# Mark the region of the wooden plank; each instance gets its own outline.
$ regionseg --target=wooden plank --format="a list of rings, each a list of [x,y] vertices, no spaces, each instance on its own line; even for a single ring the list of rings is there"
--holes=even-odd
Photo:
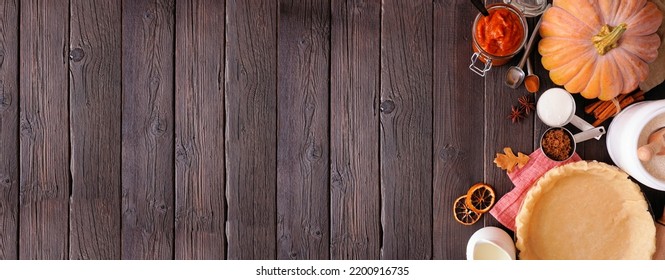
[[[117,58],[121,56],[121,1],[93,0],[71,0],[71,35],[69,51],[71,139],[71,158],[72,190],[70,204],[70,259],[119,259],[121,255],[120,249],[121,197],[121,103],[122,99],[121,76],[121,62]]]
[[[377,0],[370,1],[352,0],[333,0],[331,4],[332,9],[331,32],[331,129],[330,166],[331,224],[331,259],[379,259],[381,243],[379,161],[379,119],[378,100],[380,92],[380,34],[381,2]]]
[[[526,89],[523,83],[516,89],[512,89],[505,84],[506,75],[509,68],[518,64],[524,52],[520,51],[514,58],[504,65],[492,68],[485,78],[485,149],[485,182],[493,186],[499,199],[514,188],[514,186],[505,171],[497,167],[493,161],[497,153],[503,153],[504,147],[511,147],[515,154],[521,152],[528,155],[538,147],[534,145],[534,139],[539,136],[534,132],[537,128],[538,119],[534,111],[517,123],[513,123],[509,117],[512,106],[519,107],[518,98],[527,95],[534,97]],[[492,215],[487,214],[483,216],[484,226],[502,226]],[[527,36],[531,36],[531,31],[535,25],[535,19],[527,19],[530,29]],[[537,52],[537,45],[534,44],[531,55]],[[523,69],[526,73],[526,63]],[[506,228],[501,227],[509,232]]]
[[[470,58],[473,53],[470,32],[477,10],[465,0],[450,1],[446,0],[436,0],[434,4],[434,25],[441,28],[434,28],[434,34],[433,125],[434,135],[433,158],[434,162],[433,183],[433,259],[465,259],[466,245],[469,237],[483,225],[481,221],[472,226],[465,226],[457,222],[453,217],[452,206],[455,199],[465,194],[470,186],[483,180],[484,164],[483,138],[484,128],[484,83],[481,78],[468,69]]]
[[[533,67],[534,74],[538,76],[540,81],[540,87],[538,92],[534,96],[536,102],[541,95],[541,94],[548,89],[555,87],[562,87],[557,85],[552,82],[549,76],[549,71],[543,68],[541,62],[542,57],[539,53],[536,45],[530,57],[531,62]],[[534,131],[533,144],[534,150],[539,149],[540,145],[540,137],[549,127],[542,122],[535,114],[534,116]],[[529,22],[532,27],[537,22],[533,19]],[[583,153],[579,155],[583,157]],[[582,110],[584,108],[577,108]],[[579,115],[583,118],[585,116]],[[536,39],[539,40],[540,36]]]
[[[68,259],[68,219],[70,187],[69,156],[68,75],[68,47],[69,33],[68,26],[69,8],[68,1],[39,1],[25,0],[20,3],[20,54],[21,60],[20,71],[20,208],[19,259]]]
[[[0,4],[0,144],[0,158],[4,159],[0,163],[0,260],[18,259],[18,204],[19,180],[18,101],[18,71],[19,67],[17,63],[18,57],[18,0],[2,0]]]
[[[226,105],[227,123],[226,127],[227,143],[226,157],[228,164],[227,198],[229,202],[227,215],[228,259],[273,259],[277,258],[276,223],[277,142],[276,138],[277,124],[277,95],[277,2],[272,0],[259,0],[247,1],[229,0],[227,7],[227,42]]]
[[[124,0],[123,5],[123,39],[122,56],[123,66],[122,145],[122,259],[173,259],[174,227],[174,105],[173,101],[174,91],[174,9],[172,0]]]
[[[432,94],[432,1],[393,0],[383,2],[383,9],[381,39],[381,66],[382,70],[381,85],[381,153],[382,211],[383,233],[382,259],[430,259],[432,255]]]
[[[329,158],[329,39],[330,5],[328,0],[285,0],[279,1],[278,48],[278,84],[277,95],[278,101],[277,130],[277,221],[278,247],[277,258],[282,259],[327,259],[329,255],[329,168],[328,164]]]
[[[225,252],[225,208],[224,185],[225,181],[224,162],[224,116],[223,112],[224,100],[224,73],[224,1],[210,0],[196,0],[190,1],[178,0],[176,8],[176,72],[175,161],[176,212],[175,221],[175,259],[223,259]]]

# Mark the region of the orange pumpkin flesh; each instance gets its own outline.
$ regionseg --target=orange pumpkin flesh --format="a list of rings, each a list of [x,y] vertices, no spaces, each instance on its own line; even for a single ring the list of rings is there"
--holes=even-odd
[[[579,93],[586,98],[593,99],[609,100],[619,95],[632,92],[648,75],[648,64],[656,59],[661,41],[656,32],[662,21],[663,15],[655,4],[642,0],[553,0],[553,6],[544,13],[540,30],[541,40],[538,47],[544,68],[550,71],[550,78],[556,84],[563,86],[572,93]]]

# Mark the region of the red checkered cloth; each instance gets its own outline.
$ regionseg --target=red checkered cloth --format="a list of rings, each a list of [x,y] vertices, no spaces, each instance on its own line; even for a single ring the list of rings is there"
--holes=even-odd
[[[576,152],[569,160],[562,162],[556,162],[549,159],[538,149],[529,155],[530,159],[528,163],[523,168],[515,170],[507,175],[516,187],[499,199],[495,205],[490,211],[490,214],[496,218],[499,222],[509,229],[515,231],[515,219],[519,211],[525,196],[528,191],[542,175],[551,169],[558,166],[582,160]]]

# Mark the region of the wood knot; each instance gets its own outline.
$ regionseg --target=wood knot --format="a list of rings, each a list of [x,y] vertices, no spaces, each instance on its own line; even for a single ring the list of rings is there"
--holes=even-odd
[[[150,10],[146,11],[143,15],[144,19],[148,20],[152,20],[154,18],[154,14],[152,10]]]
[[[30,190],[31,190],[29,186],[20,186],[19,191],[19,205],[21,206],[26,205],[29,201],[29,196]]]
[[[322,150],[319,146],[315,144],[312,144],[308,146],[306,151],[307,159],[311,161],[316,161],[322,158]]]
[[[161,81],[161,79],[159,75],[157,74],[150,76],[149,86],[149,90],[152,94],[156,94],[159,88]]]
[[[178,144],[176,147],[176,162],[189,166],[191,162],[191,160],[189,154],[187,150],[182,144]]]
[[[444,161],[448,161],[453,160],[458,158],[462,155],[461,154],[460,150],[450,145],[445,145],[439,152],[439,158]]]
[[[309,228],[309,232],[312,237],[318,240],[319,240],[322,238],[323,234],[322,230],[317,226],[316,226]]]
[[[380,107],[380,111],[384,113],[388,114],[394,111],[395,107],[395,106],[394,102],[390,100],[386,100],[386,101],[381,102]]]
[[[21,136],[31,138],[33,135],[33,129],[31,123],[26,119],[21,119],[20,126],[20,132]]]
[[[154,117],[151,122],[150,127],[150,131],[153,135],[157,136],[161,136],[164,135],[167,129],[167,124],[165,120],[159,117]]]
[[[1,79],[0,82],[0,110],[4,110],[8,108],[12,103],[12,95],[10,94],[5,96],[4,83]]]
[[[0,189],[8,189],[11,187],[11,183],[12,181],[8,175],[6,174],[0,174]]]
[[[80,48],[75,48],[71,50],[69,55],[69,59],[75,62],[79,62],[80,61],[84,58],[85,54],[84,50]]]
[[[163,202],[155,200],[153,200],[149,202],[149,206],[150,206],[158,212],[163,213],[164,213],[167,211],[168,207]]]
[[[337,172],[333,172],[331,175],[331,184],[333,188],[338,188],[342,189],[344,186],[344,180],[342,176]],[[344,193],[344,190],[343,191]]]

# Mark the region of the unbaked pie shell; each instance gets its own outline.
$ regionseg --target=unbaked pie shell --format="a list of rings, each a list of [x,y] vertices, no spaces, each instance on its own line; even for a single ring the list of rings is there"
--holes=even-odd
[[[627,174],[615,167],[601,162],[578,161],[555,168],[549,171],[530,189],[516,218],[516,247],[520,252],[519,259],[651,259],[656,247],[654,222],[649,212],[647,203],[638,185],[629,179]]]

